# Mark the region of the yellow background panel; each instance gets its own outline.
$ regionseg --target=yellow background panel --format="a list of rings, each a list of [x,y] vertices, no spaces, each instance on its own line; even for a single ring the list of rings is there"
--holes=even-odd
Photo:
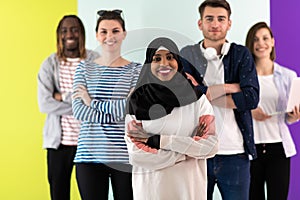
[[[70,14],[77,14],[77,0],[56,0],[46,1],[30,0],[20,1],[1,0],[0,5],[0,25],[1,29],[0,42],[1,73],[0,82],[0,118],[0,160],[0,199],[7,200],[46,200],[50,198],[47,180],[46,159],[46,151],[42,149],[42,128],[44,123],[45,115],[39,112],[37,104],[37,74],[43,60],[55,51],[56,40],[55,30],[59,21],[63,15]],[[76,183],[73,175],[71,196],[73,200],[79,199]]]

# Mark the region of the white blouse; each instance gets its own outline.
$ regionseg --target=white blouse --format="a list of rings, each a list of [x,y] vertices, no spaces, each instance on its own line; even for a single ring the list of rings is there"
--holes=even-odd
[[[217,137],[214,133],[206,139],[201,139],[197,141],[191,137],[194,129],[198,124],[200,117],[204,115],[213,115],[213,108],[204,94],[199,100],[191,104],[173,109],[171,113],[159,119],[151,120],[142,120],[142,125],[146,132],[160,135],[160,149],[155,153],[147,152],[139,148],[131,141],[129,137],[125,136],[125,140],[128,148],[130,162],[133,166],[133,185],[134,199],[152,200],[163,199],[168,199],[177,200],[186,199],[193,200],[206,199],[207,191],[207,178],[206,159],[214,156],[218,149]],[[131,115],[127,115],[125,121],[125,130],[128,131],[128,122],[135,120],[135,116]]]

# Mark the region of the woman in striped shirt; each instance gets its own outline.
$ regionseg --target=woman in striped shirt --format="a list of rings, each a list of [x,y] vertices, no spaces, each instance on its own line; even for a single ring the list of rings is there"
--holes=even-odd
[[[131,178],[131,166],[129,165],[127,148],[124,139],[124,113],[126,101],[129,94],[134,87],[138,78],[141,67],[140,64],[128,61],[121,56],[121,45],[126,36],[125,24],[121,16],[121,10],[106,11],[102,10],[97,12],[100,16],[97,22],[96,31],[96,36],[102,48],[101,56],[92,62],[84,62],[80,63],[75,73],[74,82],[73,107],[74,117],[82,121],[78,142],[78,146],[75,158],[77,180],[81,197],[86,200],[91,199],[108,199],[109,183],[109,176],[112,184],[114,199],[124,199],[128,200],[133,199],[132,195]]]

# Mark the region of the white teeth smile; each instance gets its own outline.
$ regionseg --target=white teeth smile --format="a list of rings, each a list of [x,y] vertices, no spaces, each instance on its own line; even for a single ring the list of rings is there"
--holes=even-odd
[[[264,51],[266,49],[264,48],[258,48],[255,50],[260,51]]]
[[[164,67],[160,68],[156,71],[159,73],[163,74],[167,74],[171,72],[172,70],[172,68],[167,67]]]
[[[74,43],[76,41],[74,40],[66,40],[66,43]]]
[[[172,70],[168,69],[163,69],[165,70],[159,70],[160,73],[168,73]]]
[[[115,41],[108,41],[106,42],[105,43],[105,44],[110,45],[112,45],[116,43]]]

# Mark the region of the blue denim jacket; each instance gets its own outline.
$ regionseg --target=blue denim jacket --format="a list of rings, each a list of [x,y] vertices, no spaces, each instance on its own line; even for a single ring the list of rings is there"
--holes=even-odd
[[[254,159],[257,157],[253,133],[253,128],[251,110],[257,107],[259,100],[259,85],[255,65],[251,54],[246,47],[232,43],[228,54],[224,56],[223,62],[224,66],[224,76],[225,83],[240,83],[241,92],[232,94],[233,100],[237,108],[233,110],[238,126],[239,127],[243,137],[245,152]],[[200,49],[199,42],[198,44],[186,46],[180,51],[183,61],[185,71],[193,76],[200,85],[198,87],[203,93],[207,93],[207,87],[203,83],[203,78],[205,74],[207,66],[207,61],[204,57]]]

